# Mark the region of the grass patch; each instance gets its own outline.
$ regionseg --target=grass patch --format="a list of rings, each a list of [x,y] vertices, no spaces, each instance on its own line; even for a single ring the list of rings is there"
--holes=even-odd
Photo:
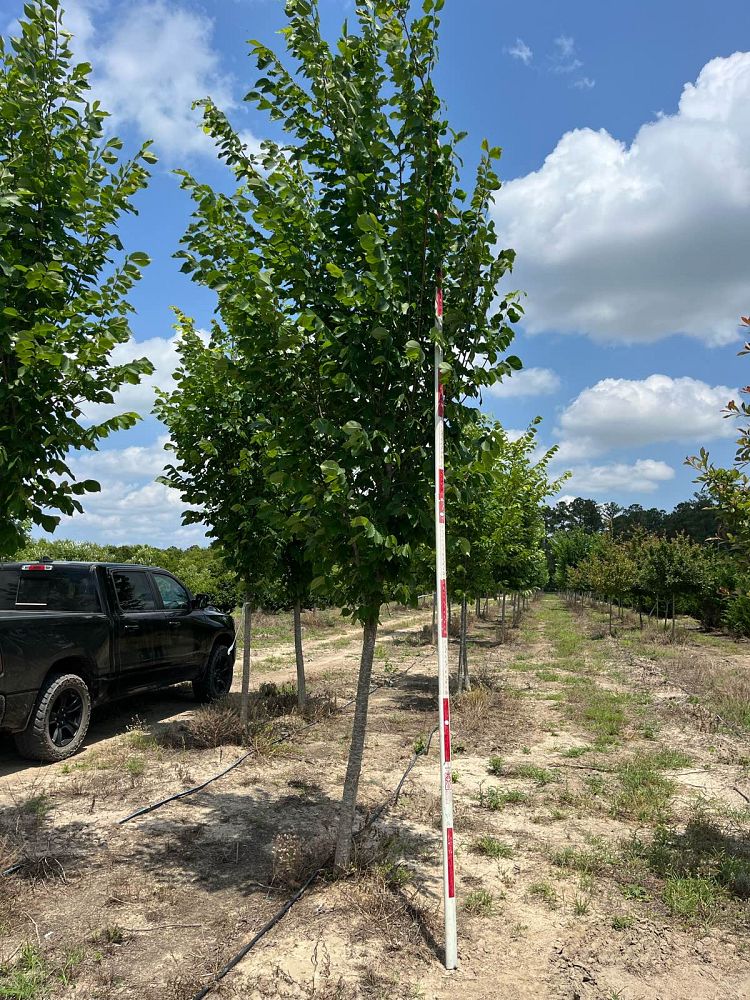
[[[494,900],[492,894],[485,890],[474,890],[468,894],[464,903],[464,909],[471,914],[486,917],[492,915],[494,911]]]
[[[520,764],[515,771],[515,775],[522,778],[527,778],[536,782],[540,787],[559,782],[559,776],[550,770],[533,764]]]
[[[558,899],[557,891],[551,883],[545,881],[541,881],[530,884],[528,891],[530,895],[543,901],[551,908],[556,908]]]
[[[0,998],[7,1000],[40,1000],[47,997],[56,985],[69,986],[73,984],[77,968],[83,961],[85,956],[82,949],[74,949],[67,953],[60,964],[52,964],[37,946],[28,943],[22,946],[15,961],[0,965]]]
[[[663,900],[672,915],[688,919],[709,919],[715,912],[724,894],[716,882],[709,878],[693,877],[669,877],[666,881],[663,893]]]
[[[500,776],[503,772],[504,762],[502,757],[498,756],[494,756],[489,759],[488,766],[488,772],[496,776]]]
[[[480,788],[479,797],[479,804],[484,807],[491,810],[496,811],[502,810],[506,805],[513,804],[522,804],[528,801],[528,795],[522,791],[514,789],[502,790],[496,787],[491,787],[486,790]]]
[[[509,859],[513,857],[515,852],[512,846],[497,839],[491,836],[486,835],[475,839],[469,847],[474,853],[497,859]]]
[[[31,818],[37,822],[42,822],[44,819],[53,808],[53,803],[48,794],[44,793],[40,793],[25,800],[19,807],[21,812],[26,816]]]
[[[662,823],[668,818],[670,805],[675,789],[675,784],[661,774],[650,755],[638,754],[617,769],[620,786],[613,799],[612,812],[617,817],[626,817],[649,823]]]
[[[627,914],[615,914],[611,920],[611,927],[615,930],[622,930],[630,928],[634,925],[634,917]]]
[[[603,845],[595,845],[589,848],[582,848],[566,847],[556,851],[551,856],[551,861],[555,866],[584,875],[591,876],[602,874],[616,864],[617,857],[614,851]]]

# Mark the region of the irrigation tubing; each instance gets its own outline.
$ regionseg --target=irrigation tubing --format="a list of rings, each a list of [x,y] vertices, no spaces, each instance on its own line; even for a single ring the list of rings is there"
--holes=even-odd
[[[317,869],[306,881],[302,886],[271,918],[240,951],[215,974],[211,982],[194,995],[193,1000],[203,1000],[213,989],[254,947],[285,915],[302,896],[318,876],[322,869]]]
[[[123,825],[135,819],[148,814],[170,803],[195,794],[226,775],[239,766],[257,752],[252,748],[242,755],[224,769],[196,785],[139,808],[125,817],[117,821],[117,825]],[[292,735],[296,736],[320,724],[324,719],[317,719],[296,730]],[[371,686],[369,693],[371,695],[381,688],[396,686],[392,681],[385,681]],[[290,734],[285,734],[272,741],[271,746],[277,746],[289,739]],[[337,709],[339,713],[344,711],[356,702],[356,696]],[[416,665],[416,660],[405,670],[400,672],[398,679],[403,678]]]
[[[325,866],[320,866],[310,875],[305,882],[259,930],[212,978],[211,982],[193,996],[191,1000],[203,1000],[226,975],[239,964],[263,937],[281,921],[286,914],[301,898],[323,871]],[[420,757],[427,755],[438,726],[430,734],[425,747],[414,754],[395,789],[381,805],[369,816],[367,821],[355,836],[359,836],[366,830],[370,828],[389,806],[397,801],[403,786]]]

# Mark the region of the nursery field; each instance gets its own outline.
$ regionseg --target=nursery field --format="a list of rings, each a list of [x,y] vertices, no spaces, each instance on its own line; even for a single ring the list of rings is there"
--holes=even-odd
[[[691,620],[679,621],[674,644],[658,625],[639,631],[637,617],[618,623],[610,638],[605,613],[548,595],[535,602],[504,645],[497,642],[495,605],[469,623],[470,690],[453,701],[460,969],[446,974],[439,956],[442,936],[438,767],[435,652],[429,641],[431,610],[384,609],[376,650],[354,869],[336,881],[329,872],[338,805],[346,765],[361,634],[331,612],[305,616],[309,704],[303,719],[295,712],[293,642],[287,617],[259,619],[253,664],[250,744],[243,749],[233,706],[197,708],[187,687],[118,705],[95,717],[85,751],[66,763],[41,768],[16,759],[11,744],[0,745],[0,862],[6,874],[0,899],[0,998],[192,1000],[302,885],[307,891],[208,995],[219,998],[350,1000],[357,998],[559,998],[563,1000],[712,1000],[750,997],[750,658],[747,645],[698,632]],[[201,791],[120,824],[138,808],[202,782],[249,751],[245,761]],[[411,764],[398,797],[392,794]]]

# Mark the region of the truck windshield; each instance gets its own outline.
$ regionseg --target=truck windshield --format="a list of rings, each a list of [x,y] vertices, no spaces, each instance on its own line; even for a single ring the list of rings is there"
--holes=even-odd
[[[94,576],[88,567],[67,567],[55,566],[49,571],[23,571],[17,568],[0,568],[0,611],[16,610],[29,611],[99,612],[101,607]]]

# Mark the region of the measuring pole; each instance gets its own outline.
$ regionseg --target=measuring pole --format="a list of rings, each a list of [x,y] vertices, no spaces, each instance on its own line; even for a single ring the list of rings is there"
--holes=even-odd
[[[444,916],[445,938],[445,966],[449,971],[457,967],[457,942],[453,826],[453,810],[448,655],[447,587],[445,521],[444,418],[444,388],[441,381],[440,368],[443,356],[441,343],[436,342],[434,351],[435,419],[435,519],[436,541],[437,648],[438,660],[440,753]],[[437,332],[442,335],[443,315],[442,273],[438,270],[435,306]]]

